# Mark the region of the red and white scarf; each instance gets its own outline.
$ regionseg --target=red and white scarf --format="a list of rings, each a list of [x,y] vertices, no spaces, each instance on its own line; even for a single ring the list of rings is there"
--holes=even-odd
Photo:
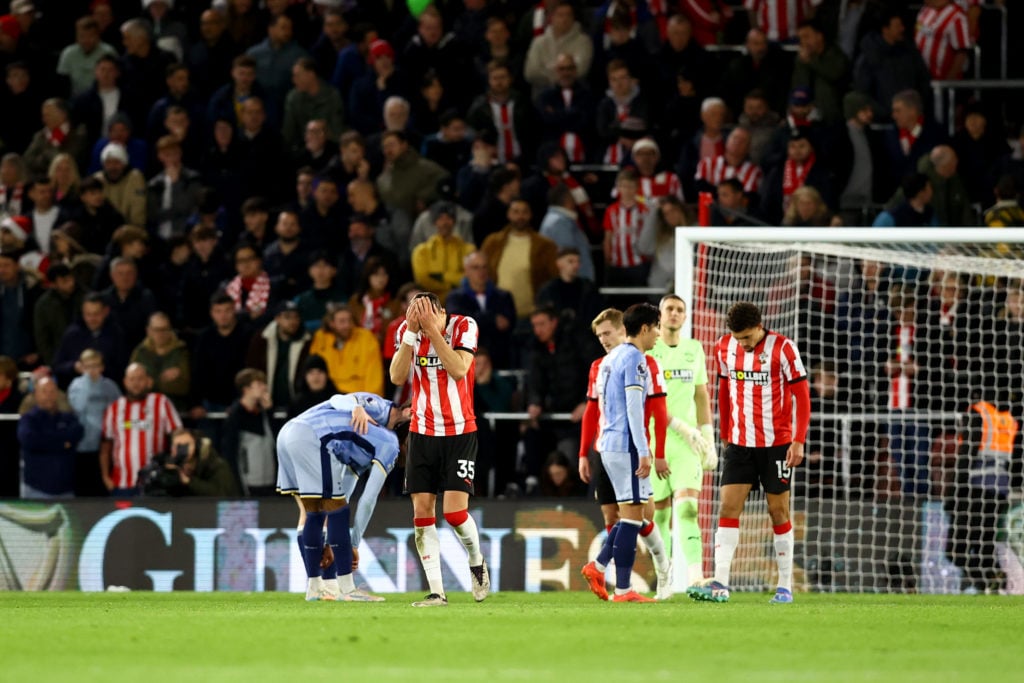
[[[0,210],[10,215],[21,215],[23,207],[24,184],[19,182],[12,187],[4,186],[0,186]]]
[[[918,121],[913,128],[908,130],[901,128],[898,129],[899,135],[899,140],[902,150],[905,155],[909,155],[912,147],[920,135],[922,130],[924,121],[923,117],[919,117]]]
[[[569,188],[577,209],[577,222],[584,231],[588,233],[597,229],[595,216],[589,195],[579,182],[566,171],[561,177],[550,174],[544,175],[552,188],[560,182],[565,184]]]
[[[60,147],[63,143],[70,131],[70,126],[68,122],[64,122],[61,126],[51,129],[46,129],[46,140],[54,147]]]
[[[789,198],[796,190],[804,185],[807,176],[810,170],[813,166],[816,160],[814,153],[812,152],[803,164],[798,164],[791,159],[787,159],[784,165],[782,191],[783,189],[784,202],[788,205]]]
[[[269,301],[271,286],[269,277],[265,272],[261,272],[257,277],[244,279],[240,276],[236,276],[226,287],[226,292],[233,300],[238,311],[245,311],[257,316],[262,314],[266,311]]]

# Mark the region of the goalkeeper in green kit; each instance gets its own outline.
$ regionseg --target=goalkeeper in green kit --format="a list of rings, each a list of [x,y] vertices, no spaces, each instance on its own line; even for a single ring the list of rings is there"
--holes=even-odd
[[[710,401],[707,385],[706,357],[699,340],[681,338],[680,332],[687,316],[686,303],[676,294],[668,294],[660,301],[661,323],[660,337],[649,354],[658,360],[664,374],[671,429],[667,430],[665,450],[670,476],[663,478],[651,477],[655,504],[654,521],[659,528],[667,552],[671,554],[675,566],[685,557],[689,586],[703,579],[703,559],[701,531],[698,522],[698,500],[705,470],[714,470],[717,466]],[[672,524],[678,525],[683,545],[682,549],[672,547]],[[675,517],[673,521],[673,501],[675,505]]]

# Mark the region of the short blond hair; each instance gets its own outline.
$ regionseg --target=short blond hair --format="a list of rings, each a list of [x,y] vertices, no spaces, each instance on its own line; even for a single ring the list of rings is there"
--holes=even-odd
[[[623,327],[623,312],[615,308],[606,308],[599,313],[593,320],[591,326],[593,332],[595,333],[598,326],[605,322],[610,322],[615,328]]]
[[[79,359],[80,362],[84,363],[96,361],[102,364],[104,361],[103,353],[97,350],[89,348],[85,350],[80,354]]]

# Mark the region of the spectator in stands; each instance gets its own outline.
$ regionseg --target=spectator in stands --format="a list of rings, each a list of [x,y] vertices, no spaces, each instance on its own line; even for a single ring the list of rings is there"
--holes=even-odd
[[[184,270],[182,292],[182,317],[185,331],[190,337],[209,323],[209,299],[229,275],[227,263],[223,252],[218,243],[218,235],[214,228],[202,226],[195,226],[189,236],[192,252]]]
[[[696,190],[693,182],[701,162],[706,159],[710,162],[725,152],[725,139],[728,132],[726,125],[728,110],[723,99],[714,97],[704,99],[701,105],[701,119],[703,126],[689,142],[685,143],[681,151],[676,171],[683,185],[683,196],[696,197]]]
[[[0,420],[0,495],[4,498],[15,498],[19,495],[20,475],[20,463],[17,433],[17,420],[13,419]],[[19,388],[19,381],[17,365],[13,359],[0,355],[0,415],[17,415],[23,396]]]
[[[541,496],[558,498],[569,497],[585,497],[588,488],[579,479],[577,469],[566,455],[558,451],[552,451],[544,462],[538,492]]]
[[[20,497],[25,499],[71,498],[74,494],[74,481],[76,446],[83,436],[83,428],[74,413],[60,411],[57,404],[58,388],[53,379],[45,377],[34,383],[35,406],[23,415],[18,422],[18,439],[21,445],[22,471]]]
[[[723,154],[710,158],[703,158],[698,165],[695,176],[697,192],[713,192],[719,183],[726,178],[735,177],[741,182],[745,193],[758,193],[762,180],[761,170],[750,158],[751,133],[744,128],[738,126],[730,132],[726,140]]]
[[[830,173],[823,163],[819,163],[812,142],[802,128],[796,128],[790,134],[787,157],[784,163],[770,172],[762,186],[762,211],[769,223],[778,225],[791,203],[794,192],[801,187],[808,186],[817,190],[830,209],[834,203]]]
[[[271,298],[276,300],[293,298],[309,287],[308,273],[309,252],[302,238],[299,217],[293,210],[285,209],[279,213],[275,227],[276,240],[263,251],[263,261],[264,269],[270,279],[271,289]]]
[[[633,170],[627,169],[619,172],[616,181],[616,191],[619,198],[605,210],[603,250],[606,267],[606,279],[608,283],[616,286],[637,287],[645,285],[649,269],[649,265],[639,251],[637,243],[644,220],[650,209],[640,201],[638,178]]]
[[[741,107],[745,96],[754,89],[763,92],[771,110],[782,111],[786,108],[787,98],[791,88],[790,77],[793,72],[793,58],[786,54],[778,44],[771,42],[765,32],[760,28],[752,28],[747,34],[745,42],[745,50],[731,61],[720,81],[727,90],[726,100],[731,109],[738,111]]]
[[[975,303],[968,301],[965,277],[953,272],[932,271],[931,286],[926,306],[927,313],[926,326],[930,338],[931,374],[925,378],[931,383],[931,409],[949,412],[961,410],[969,403],[972,380],[967,371],[975,359],[971,356],[980,346],[979,314]],[[955,440],[950,428],[937,429],[938,433],[945,432],[948,439]]]
[[[153,25],[153,39],[158,46],[174,55],[180,62],[183,58],[187,40],[187,31],[184,24],[173,17],[170,13],[174,5],[174,0],[144,0],[142,4],[144,12]]]
[[[429,71],[412,95],[410,107],[410,124],[417,133],[424,135],[439,128],[440,123],[440,116],[446,111],[451,110],[451,102],[443,85],[437,75]],[[420,149],[422,153],[422,141]]]
[[[596,282],[596,276],[589,239],[580,226],[576,203],[572,191],[568,185],[560,182],[549,189],[547,205],[549,207],[541,222],[539,234],[550,239],[561,249],[571,248],[577,252],[579,277],[592,282]]]
[[[977,104],[967,107],[963,128],[954,136],[951,144],[959,160],[958,169],[967,189],[970,202],[988,206],[993,202],[992,188],[997,178],[997,171],[1000,162],[1010,151],[1004,137],[994,132],[989,124],[989,117],[983,107]]]
[[[524,322],[533,309],[536,293],[543,284],[557,275],[556,259],[558,247],[553,241],[538,234],[530,225],[531,214],[529,205],[524,199],[516,198],[510,202],[507,215],[508,222],[505,228],[488,236],[480,247],[480,252],[487,261],[490,272],[495,274],[495,285],[511,292],[515,302],[517,317]]]
[[[683,204],[677,197],[667,196],[657,200],[652,209],[646,216],[637,243],[637,248],[642,256],[648,259],[651,264],[646,285],[669,292],[674,286],[675,278],[675,251],[674,244],[676,227],[689,225]],[[592,320],[596,315],[583,320]]]
[[[410,83],[421,83],[427,71],[433,71],[450,90],[455,106],[461,110],[470,102],[472,80],[466,77],[466,67],[469,62],[468,53],[465,45],[451,33],[445,32],[441,13],[434,6],[428,6],[419,16],[416,34],[408,41],[399,59],[399,64],[406,73]]]
[[[925,0],[917,15],[915,42],[924,59],[932,78],[936,80],[960,80],[963,76],[969,56],[968,51],[974,44],[967,15],[963,8],[952,0]]]
[[[27,178],[28,172],[24,161],[20,155],[13,153],[7,153],[0,160],[0,210],[8,216],[23,215],[31,209],[31,203],[26,191],[28,186]]]
[[[256,497],[271,495],[276,478],[276,463],[274,437],[270,422],[271,399],[266,376],[262,371],[246,368],[235,376],[235,386],[239,396],[228,409],[223,428],[222,453],[232,470],[243,495]]]
[[[760,90],[752,90],[743,98],[742,111],[738,119],[738,125],[748,131],[751,137],[749,156],[753,163],[761,165],[768,150],[780,122],[779,114],[771,110],[764,92]]]
[[[236,302],[226,293],[220,290],[210,298],[209,317],[211,324],[198,334],[193,353],[194,367],[193,375],[194,395],[199,403],[189,412],[192,419],[201,419],[210,411],[224,410],[235,398],[234,377],[244,366],[251,335],[248,323],[240,320],[236,312]]]
[[[798,32],[800,43],[792,79],[792,87],[808,87],[813,94],[815,106],[820,113],[823,122],[827,125],[839,123],[843,119],[842,98],[848,86],[850,77],[850,64],[848,58],[836,44],[827,42],[823,27],[814,20],[805,20],[799,24]]]
[[[387,261],[378,256],[372,256],[367,258],[361,272],[358,284],[348,302],[348,306],[357,325],[372,332],[381,346],[386,343],[385,333],[391,321],[401,313],[400,304],[392,295],[392,290],[395,286],[394,269]]]
[[[598,103],[595,118],[595,127],[599,140],[601,153],[608,146],[613,145],[617,141],[619,124],[627,118],[634,118],[640,120],[646,129],[652,120],[649,100],[641,90],[632,70],[623,60],[613,60],[607,64],[608,91]]]
[[[241,206],[244,229],[237,241],[238,244],[247,243],[253,246],[261,253],[271,242],[273,238],[268,227],[270,212],[266,199],[259,197],[250,197]]]
[[[1006,174],[1000,177],[994,189],[994,194],[996,198],[996,203],[985,211],[983,221],[987,227],[1024,227],[1024,209],[1020,206],[1018,191],[1012,175]]]
[[[111,204],[124,218],[125,222],[140,227],[146,227],[146,199],[145,195],[146,181],[140,169],[131,166],[129,154],[122,142],[108,142],[102,149],[98,157],[103,169],[93,175],[102,182],[105,196]]]
[[[471,317],[477,322],[479,333],[479,346],[490,349],[494,366],[499,369],[512,368],[513,352],[513,333],[516,320],[516,309],[512,294],[496,285],[491,277],[487,259],[480,251],[469,254],[463,261],[464,276],[460,285],[449,293],[445,301],[445,309],[452,315],[463,315]]]
[[[906,176],[901,184],[900,192],[902,196],[892,209],[888,209],[880,213],[873,222],[874,227],[938,227],[938,222],[931,204],[933,196],[933,189],[928,176],[923,173],[914,173]]]
[[[339,58],[339,53],[353,42],[348,34],[349,30],[349,25],[340,6],[324,6],[328,3],[319,3],[324,7],[322,17],[322,32],[310,48],[310,52],[316,64],[317,72],[322,79],[328,81],[333,77]]]
[[[124,383],[125,395],[109,405],[104,416],[102,438],[100,446],[100,473],[107,490],[115,497],[131,497],[137,495],[138,471],[148,463],[154,455],[164,452],[169,435],[182,427],[180,418],[172,403],[162,394],[152,391],[152,381],[141,364],[130,364],[125,372]]]
[[[347,102],[350,123],[360,134],[369,135],[379,132],[383,129],[382,111],[387,100],[392,97],[405,97],[410,91],[403,72],[396,67],[394,49],[388,41],[377,39],[369,44],[367,62],[371,69],[353,81]]]
[[[421,152],[423,157],[438,164],[453,176],[464,166],[468,163],[471,153],[472,142],[467,133],[467,123],[465,117],[454,109],[448,109],[440,114],[438,119],[439,129],[436,133],[430,134],[424,139]]]
[[[68,386],[78,371],[76,367],[82,352],[88,349],[94,349],[100,352],[105,360],[104,375],[116,381],[121,379],[128,357],[128,352],[122,332],[110,315],[110,308],[102,294],[94,292],[86,295],[82,303],[81,318],[70,325],[65,332],[54,356],[52,365],[54,374],[61,386]]]
[[[443,301],[451,290],[458,286],[462,278],[464,258],[475,250],[474,244],[466,242],[454,234],[457,206],[450,202],[440,202],[433,205],[430,211],[435,229],[435,234],[426,241],[416,246],[412,253],[412,269],[415,284],[424,291],[433,292]]]
[[[348,300],[350,293],[345,290],[337,276],[338,271],[336,262],[325,250],[317,250],[310,254],[308,272],[312,286],[298,295],[295,300],[305,329],[310,332],[316,331],[322,324],[328,304],[332,302],[343,302]]]
[[[293,167],[297,168],[296,176],[297,180],[302,176],[298,171],[306,170],[310,181],[316,175],[324,171],[336,158],[325,121],[320,119],[313,119],[306,123],[301,146],[293,152]],[[297,199],[301,207],[305,208],[308,197],[299,195]]]
[[[39,86],[33,79],[28,67],[24,62],[13,62],[4,67],[6,88],[0,91],[0,104],[5,112],[5,120],[4,149],[13,153],[23,153],[29,145],[39,123],[39,113],[43,95]]]
[[[343,106],[340,96],[337,91],[320,78],[316,70],[316,63],[310,57],[303,57],[296,61],[291,68],[291,79],[294,87],[285,98],[283,132],[285,142],[293,152],[302,147],[304,142],[304,132],[308,123],[314,120],[325,120],[329,136],[336,139],[342,130]]]
[[[74,492],[77,497],[108,495],[99,471],[99,455],[104,415],[108,406],[121,398],[122,394],[118,384],[104,374],[104,359],[102,353],[93,349],[87,349],[81,353],[76,367],[79,374],[70,384],[67,395],[68,401],[84,430],[83,437],[78,443],[74,479]]]
[[[52,365],[59,344],[66,330],[81,310],[81,306],[85,296],[85,290],[78,283],[70,267],[62,263],[55,263],[47,269],[46,276],[51,286],[42,293],[36,303],[32,315],[34,337],[40,362],[45,365]]]
[[[835,173],[837,188],[841,187],[838,205],[845,224],[854,225],[863,224],[865,207],[876,202],[883,201],[889,188],[889,174],[885,162],[885,156],[881,135],[871,126],[875,115],[874,103],[864,94],[853,91],[844,96],[844,113],[846,117],[845,135],[837,135],[835,146],[832,150],[830,164]]]
[[[241,104],[241,123],[239,133],[241,153],[241,176],[245,197],[262,196],[272,202],[279,201],[284,198],[287,185],[284,181],[284,176],[288,166],[283,140],[278,132],[267,125],[267,114],[262,101],[257,97],[251,96]]]
[[[191,76],[189,67],[179,62],[169,66],[165,78],[168,93],[156,102],[149,111],[146,122],[146,140],[151,145],[155,144],[161,137],[171,132],[165,123],[169,111],[174,107],[179,107],[187,113],[187,119],[199,127],[204,118],[207,99],[201,99],[191,88]]]
[[[139,266],[132,258],[121,256],[111,260],[109,268],[111,286],[101,292],[109,308],[113,319],[123,335],[126,349],[131,349],[141,342],[146,335],[148,317],[158,309],[155,295],[139,281]]]
[[[234,259],[236,275],[225,287],[225,291],[235,304],[237,312],[258,325],[262,322],[270,304],[272,295],[270,278],[263,267],[261,255],[255,246],[247,243],[240,243],[234,250]]]
[[[224,14],[214,9],[206,9],[201,14],[199,20],[199,39],[190,46],[187,53],[186,61],[192,72],[198,95],[206,102],[220,86],[230,80],[233,60],[239,51],[232,38],[226,31],[227,27]]]
[[[326,249],[332,253],[338,253],[347,246],[347,238],[345,232],[338,227],[346,221],[345,208],[340,202],[339,189],[333,177],[324,175],[315,179],[311,203],[298,216],[304,241],[313,248]]]
[[[52,161],[48,172],[48,176],[54,187],[55,199],[65,214],[69,209],[78,206],[81,180],[76,163],[73,158],[66,154],[60,154]]]
[[[183,166],[182,159],[183,152],[180,142],[172,136],[166,134],[156,143],[156,152],[163,170],[149,181],[146,188],[147,212],[151,232],[164,240],[185,235],[188,227],[186,223],[198,208],[201,190],[201,180],[198,172]]]
[[[75,42],[61,51],[56,70],[57,74],[68,79],[70,95],[74,97],[90,89],[94,81],[94,68],[99,59],[105,55],[116,56],[116,50],[110,45],[101,41],[99,27],[92,17],[84,16],[77,19],[75,23]]]
[[[524,437],[526,444],[525,471],[527,492],[530,488],[530,477],[540,478],[543,455],[557,449],[572,459],[578,453],[579,423],[585,407],[586,376],[591,362],[596,355],[587,352],[593,345],[584,344],[581,335],[576,332],[575,322],[572,316],[560,316],[551,306],[535,309],[530,316],[533,336],[527,379],[527,411],[529,422]],[[570,422],[541,422],[541,416],[552,413],[571,413]]]
[[[0,252],[0,355],[12,358],[24,369],[31,369],[40,363],[33,332],[33,313],[37,302],[44,292],[38,282],[38,277],[20,267],[19,262],[20,254],[4,247]]]
[[[307,51],[294,40],[293,21],[287,14],[281,14],[271,19],[267,26],[266,37],[263,41],[247,50],[246,54],[254,59],[256,80],[263,88],[267,97],[267,115],[271,121],[279,124],[281,120],[281,110],[292,80],[292,66],[300,59],[308,57]]]
[[[518,424],[506,420],[496,421],[493,428],[488,420],[482,418],[478,427],[479,450],[477,467],[478,471],[494,473],[494,494],[504,495],[508,486],[515,481],[516,444],[518,439]],[[475,357],[474,410],[476,415],[483,416],[489,412],[508,412],[516,409],[519,397],[515,378],[496,373],[490,351],[485,347],[479,346]],[[485,475],[480,482],[487,482],[490,477]],[[489,495],[486,488],[480,494]]]
[[[959,226],[976,225],[977,221],[970,205],[965,184],[957,172],[958,159],[954,150],[947,145],[938,145],[926,156],[921,158],[917,165],[918,171],[925,174],[928,178],[932,193],[929,203],[933,210],[936,222],[941,226]],[[899,190],[889,203],[891,207],[902,199]]]
[[[559,0],[548,15],[548,23],[541,35],[534,37],[527,52],[524,73],[525,79],[533,88],[533,95],[535,99],[544,89],[558,82],[557,65],[559,55],[570,55],[576,66],[578,76],[585,79],[588,75],[593,55],[593,47],[589,37],[583,31],[577,19],[575,5],[568,0]]]
[[[472,143],[471,150],[472,155],[468,164],[459,170],[455,179],[456,197],[460,206],[475,213],[482,203],[487,192],[491,174],[504,166],[499,166],[497,160],[496,133],[492,130],[486,130],[477,134]]]
[[[370,175],[375,176],[379,174],[386,162],[382,149],[382,143],[385,134],[391,131],[397,131],[405,134],[410,147],[415,150],[419,150],[422,143],[422,135],[413,127],[411,106],[408,100],[400,96],[394,95],[385,99],[383,107],[383,128],[367,137],[366,148],[367,158],[370,164]]]
[[[707,93],[714,62],[703,47],[706,43],[695,35],[692,17],[685,14],[675,14],[667,19],[664,39],[655,56],[659,72],[658,88],[662,93],[654,95],[658,98],[675,89],[677,76],[684,71],[695,75],[694,88],[699,93]]]
[[[593,280],[581,277],[580,270],[581,259],[578,248],[571,246],[559,248],[556,263],[558,275],[545,283],[537,290],[535,304],[537,308],[551,307],[562,316],[568,311],[578,320],[592,320],[603,307],[604,302]]]
[[[106,198],[102,181],[94,177],[82,179],[80,190],[81,203],[78,207],[67,212],[66,218],[80,226],[82,238],[81,243],[91,254],[104,254],[116,231],[126,223],[121,213],[114,208]]]
[[[67,102],[58,98],[49,98],[42,105],[42,116],[43,128],[36,132],[24,154],[24,158],[27,169],[34,176],[44,175],[48,172],[50,164],[59,153],[68,153],[80,163],[85,159],[87,139],[84,126],[73,126],[69,118],[69,111]]]
[[[569,170],[570,160],[567,153],[554,141],[541,144],[537,154],[537,171],[522,182],[521,187],[522,196],[530,203],[532,214],[535,220],[542,221],[549,205],[549,194],[552,188],[560,184],[567,186],[574,202],[578,225],[586,232],[596,231],[597,223],[589,195],[583,185]],[[499,211],[502,218],[507,212],[507,203],[499,207],[496,203],[491,205],[492,216],[481,220],[500,224]],[[503,194],[507,194],[514,188],[504,188]]]
[[[391,273],[398,273],[399,266],[393,254],[376,241],[375,234],[375,227],[369,218],[359,213],[352,215],[349,220],[348,231],[348,247],[339,257],[339,270],[341,274],[342,284],[346,291],[355,292],[360,285],[361,277],[365,266],[371,258],[375,258],[383,262]]]
[[[368,180],[357,179],[349,182],[346,193],[349,207],[353,213],[362,215],[373,229],[376,242],[390,253],[385,256],[390,260],[396,260],[403,271],[407,270],[411,256],[411,249],[409,241],[410,225],[410,215],[401,209],[382,205],[376,186]],[[438,181],[438,188],[442,187],[444,182]]]
[[[310,353],[323,357],[327,364],[329,374],[336,387],[342,392],[367,391],[381,395],[384,389],[384,378],[381,349],[376,337],[372,332],[357,325],[352,312],[343,304],[329,305],[322,328],[315,333],[310,348]]]
[[[326,363],[322,357],[314,354],[306,357],[300,367],[299,374],[296,380],[296,394],[288,409],[288,419],[292,418],[311,407],[329,399],[333,395],[339,393],[328,375]]]
[[[153,380],[154,389],[168,397],[179,411],[184,410],[190,397],[191,385],[191,371],[190,356],[187,346],[176,335],[170,319],[165,313],[157,312],[150,315],[146,329],[146,337],[132,352],[129,362],[141,364]]]
[[[43,254],[51,252],[50,236],[57,225],[60,209],[55,202],[53,182],[47,176],[43,176],[34,181],[29,191],[29,197],[32,202],[32,209],[24,214],[30,221],[31,228],[29,232],[30,239]]]
[[[143,115],[137,119],[137,124],[142,125],[145,114],[159,98],[166,94],[166,75],[168,67],[175,63],[176,57],[171,53],[159,48],[153,41],[152,27],[145,19],[135,18],[127,21],[121,25],[121,34],[125,52],[121,58],[121,70],[120,87],[136,96]]]
[[[799,227],[832,227],[841,225],[841,219],[831,212],[818,191],[814,187],[804,185],[793,192],[791,201],[782,220],[782,226]]]
[[[277,305],[274,318],[260,333],[253,336],[247,355],[246,366],[266,373],[272,406],[276,409],[286,409],[295,397],[295,388],[299,370],[307,356],[312,335],[303,328],[298,305],[292,301],[284,301]]]
[[[860,41],[860,55],[855,64],[853,78],[853,88],[880,103],[891,103],[896,95],[908,89],[917,92],[923,102],[930,94],[930,74],[921,54],[913,43],[905,38],[906,29],[902,12],[894,7],[882,11],[878,31],[869,33]],[[882,120],[890,118],[887,113]]]
[[[399,209],[409,216],[416,215],[427,207],[436,197],[436,187],[439,180],[447,175],[446,171],[434,162],[424,159],[411,147],[405,134],[399,131],[388,131],[381,138],[381,148],[385,161],[385,168],[377,179],[376,184],[381,198],[390,210]]]
[[[594,150],[592,122],[596,108],[596,102],[591,91],[579,77],[577,63],[572,55],[563,53],[556,56],[554,67],[554,82],[537,95],[536,107],[542,126],[542,136],[545,141],[557,143],[573,163],[581,163],[586,160],[589,152]]]
[[[933,148],[943,142],[944,136],[941,130],[926,116],[920,95],[915,90],[905,90],[896,94],[892,100],[892,117],[895,128],[885,132],[885,146],[888,166],[892,178],[901,178],[916,170],[919,159],[931,152]]]
[[[71,111],[71,121],[84,127],[87,140],[94,141],[107,131],[111,120],[115,114],[120,113],[137,117],[143,114],[137,98],[138,94],[129,91],[119,85],[120,67],[115,55],[104,55],[98,59],[93,68],[92,83],[89,88],[75,96],[70,105]],[[81,159],[75,158],[80,163]]]
[[[500,163],[521,163],[523,159],[529,159],[533,148],[531,127],[533,123],[532,110],[529,99],[520,95],[513,87],[513,75],[506,63],[495,61],[487,65],[488,87],[486,91],[474,100],[467,115],[467,122],[478,133],[488,129],[497,132],[497,158]]]
[[[711,216],[711,225],[717,227],[755,225],[761,223],[752,214],[750,207],[750,200],[744,191],[742,185],[736,177],[722,180],[717,187],[717,200],[712,207]]]
[[[241,105],[251,97],[257,97],[262,100],[267,97],[267,93],[261,84],[256,81],[256,61],[247,54],[234,57],[231,68],[231,82],[219,86],[210,98],[207,113],[207,123],[212,128],[216,121],[222,120],[231,122],[235,126],[241,125]]]

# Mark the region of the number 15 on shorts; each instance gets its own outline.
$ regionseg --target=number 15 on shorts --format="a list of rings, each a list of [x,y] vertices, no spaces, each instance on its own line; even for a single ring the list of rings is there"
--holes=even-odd
[[[461,478],[475,479],[475,462],[467,459],[457,459],[457,476]]]
[[[777,460],[775,463],[777,467],[777,471],[778,477],[781,481],[789,481],[791,473],[791,468],[785,465],[785,461]]]

